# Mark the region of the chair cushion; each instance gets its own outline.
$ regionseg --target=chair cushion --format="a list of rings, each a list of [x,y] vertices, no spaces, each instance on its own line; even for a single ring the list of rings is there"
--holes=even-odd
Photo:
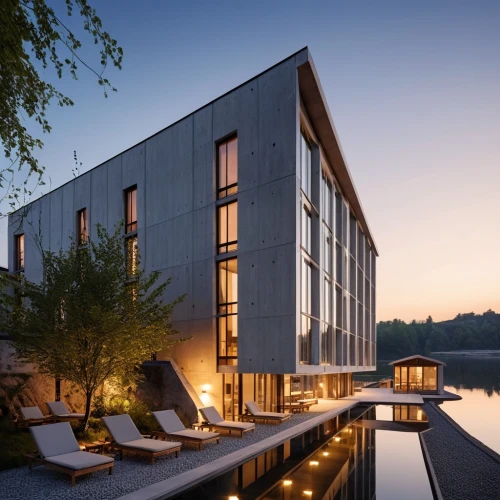
[[[225,428],[232,428],[244,430],[250,429],[255,427],[255,424],[250,422],[239,422],[227,421],[223,421],[216,424],[214,424],[218,427]]]
[[[162,428],[164,432],[169,433],[185,430],[185,427],[177,415],[174,410],[166,410],[162,411],[152,412],[157,421]]]
[[[23,416],[26,420],[33,419],[41,419],[45,418],[45,417],[40,410],[38,406],[34,406],[32,407],[21,407],[21,411]]]
[[[65,414],[69,414],[70,412],[67,407],[65,403],[62,401],[57,401],[55,402],[47,402],[47,406],[48,406],[50,411],[53,415],[58,416]]]
[[[142,437],[139,431],[128,414],[122,414],[124,415],[119,415],[104,417],[102,419],[117,443],[123,443],[141,439]]]
[[[79,470],[113,462],[113,458],[93,453],[82,451],[74,452],[56,456],[47,458],[45,460],[52,463],[75,470]]]
[[[129,442],[119,443],[125,447],[134,448],[154,452],[166,451],[166,450],[181,446],[183,444],[179,442],[170,442],[151,439],[143,438],[135,440]]]
[[[224,420],[217,411],[215,407],[211,406],[211,407],[200,408],[199,410],[203,416],[209,423],[214,424],[221,422],[225,421]]]
[[[220,434],[215,432],[206,432],[202,431],[185,429],[185,430],[174,432],[169,434],[176,436],[203,441],[204,440],[212,439],[220,436]]]
[[[40,453],[42,457],[46,458],[70,453],[80,451],[80,448],[71,428],[69,422],[62,422],[60,423],[51,424],[35,427],[30,427],[29,429]]]
[[[262,412],[254,414],[254,416],[261,417],[280,418],[288,418],[292,415],[286,413],[268,412]]]
[[[247,408],[251,414],[256,415],[260,413],[261,413],[261,411],[258,405],[253,401],[249,401],[244,403]]]

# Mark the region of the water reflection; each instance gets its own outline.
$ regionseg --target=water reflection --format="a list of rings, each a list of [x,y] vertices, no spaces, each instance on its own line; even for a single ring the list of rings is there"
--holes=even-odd
[[[493,357],[456,357],[432,356],[445,362],[444,374],[445,390],[457,393],[461,396],[463,400],[446,402],[439,406],[468,432],[498,453],[500,453],[500,435],[497,421],[500,414],[500,356]],[[377,371],[363,377],[357,373],[355,378],[359,380],[378,380],[383,377],[392,377],[392,367],[388,366],[388,361],[379,361],[377,365]]]

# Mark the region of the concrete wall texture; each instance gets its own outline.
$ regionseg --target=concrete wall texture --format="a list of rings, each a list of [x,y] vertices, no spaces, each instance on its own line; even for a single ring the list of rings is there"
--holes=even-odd
[[[243,373],[322,373],[373,369],[374,358],[368,366],[322,366],[316,354],[319,340],[313,340],[313,366],[305,366],[298,363],[297,336],[300,326],[300,168],[299,147],[301,122],[309,110],[301,108],[301,95],[310,91],[299,86],[299,69],[306,68],[314,77],[315,69],[307,47],[258,76],[153,136],[37,200],[32,202],[20,228],[18,214],[11,215],[9,230],[9,270],[15,268],[14,235],[25,232],[25,277],[36,282],[42,279],[41,259],[34,246],[34,234],[41,234],[43,247],[53,250],[66,249],[75,236],[77,211],[86,207],[91,237],[96,237],[95,224],[100,223],[109,230],[124,217],[124,189],[137,184],[138,240],[142,264],[147,271],[160,270],[163,278],[173,277],[164,299],[168,301],[186,292],[186,300],[175,308],[174,319],[177,330],[193,339],[174,347],[171,354],[194,388],[200,392],[203,384],[211,384],[214,399],[221,397],[222,385],[217,365],[216,334],[216,142],[235,132],[238,138],[238,274],[238,372]],[[350,191],[348,171],[342,162],[337,192]],[[336,180],[340,162],[325,154],[324,163],[329,164]],[[365,286],[373,286],[372,304],[366,308],[374,321],[374,278]],[[314,110],[311,106],[311,127],[328,127],[328,123],[315,122]],[[328,151],[331,145],[318,144],[317,152]],[[347,274],[342,279],[343,294],[347,294]],[[347,202],[357,206],[352,194]],[[368,341],[375,344],[375,331]],[[368,233],[367,239],[374,248],[373,240]]]

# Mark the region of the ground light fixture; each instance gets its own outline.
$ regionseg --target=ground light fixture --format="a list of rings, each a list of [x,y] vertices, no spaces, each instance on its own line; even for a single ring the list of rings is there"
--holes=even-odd
[[[329,455],[329,452],[325,452],[327,451],[323,452],[323,456],[325,456],[325,457]]]
[[[306,496],[312,496],[313,492],[309,490],[304,490],[303,493]]]
[[[283,483],[284,486],[290,486],[292,483],[292,481],[290,480],[284,480]]]
[[[238,500],[240,499],[236,496],[229,496],[228,500]]]
[[[319,462],[317,461],[310,461],[310,465],[314,466],[318,466],[319,464]]]

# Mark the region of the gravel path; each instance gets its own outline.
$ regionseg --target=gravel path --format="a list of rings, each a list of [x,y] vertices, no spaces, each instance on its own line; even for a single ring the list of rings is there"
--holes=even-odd
[[[246,434],[244,438],[223,437],[218,445],[214,443],[206,445],[201,452],[184,446],[178,459],[170,455],[156,459],[154,465],[150,465],[146,458],[125,455],[123,461],[116,460],[112,476],[105,471],[101,471],[77,478],[76,486],[71,487],[71,481],[69,476],[40,465],[29,471],[27,466],[0,472],[0,499],[5,500],[38,500],[115,499],[126,494],[177,475],[267,438],[277,433],[318,416],[318,412],[311,411],[303,414],[294,414],[292,418],[279,425],[267,425],[257,424],[254,433]]]
[[[441,410],[432,403],[426,402],[423,406],[424,410],[428,417],[431,429],[423,433],[424,438],[439,485],[444,500],[478,499],[485,500],[500,500],[500,456],[480,443],[475,444],[465,437],[467,433],[456,424],[452,425]]]

